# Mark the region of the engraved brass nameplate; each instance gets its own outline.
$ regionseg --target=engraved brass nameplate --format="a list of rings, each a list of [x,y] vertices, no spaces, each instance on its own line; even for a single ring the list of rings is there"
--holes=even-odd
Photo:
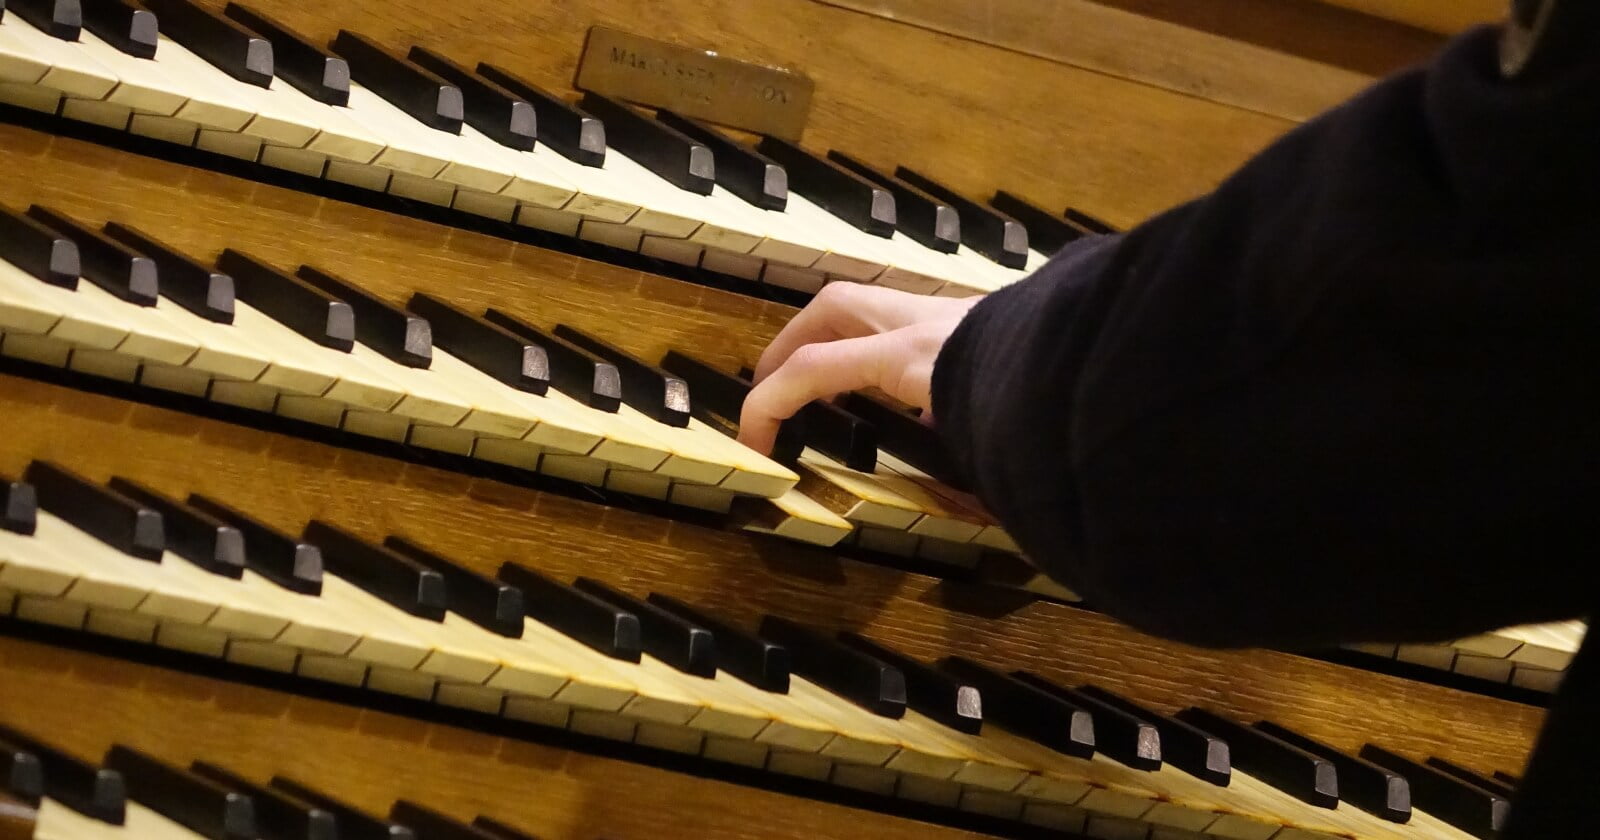
[[[596,25],[590,29],[575,83],[578,88],[737,128],[798,141],[805,124],[814,85],[808,77],[792,72],[732,59],[710,52],[676,45]]]

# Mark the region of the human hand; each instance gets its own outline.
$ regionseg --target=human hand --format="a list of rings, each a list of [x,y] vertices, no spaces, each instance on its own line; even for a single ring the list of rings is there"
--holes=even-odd
[[[848,282],[829,283],[776,337],[760,359],[755,372],[756,386],[744,402],[738,440],[759,452],[770,452],[781,423],[811,401],[876,386],[899,401],[931,411],[931,374],[940,349],[970,308],[982,298],[939,298]]]

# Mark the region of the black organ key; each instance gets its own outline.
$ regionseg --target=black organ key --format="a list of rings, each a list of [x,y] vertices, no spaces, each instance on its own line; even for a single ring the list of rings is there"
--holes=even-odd
[[[180,502],[143,485],[120,477],[113,477],[108,484],[110,489],[162,515],[167,550],[214,574],[235,579],[241,578],[245,565],[245,547],[243,535],[239,529],[203,511]]]
[[[1227,786],[1231,779],[1231,761],[1228,743],[1223,739],[1176,718],[1151,711],[1121,696],[1093,685],[1082,685],[1077,692],[1106,706],[1118,709],[1154,726],[1159,734],[1163,762],[1214,785]]]
[[[384,541],[384,547],[438,573],[443,577],[448,609],[490,631],[511,638],[520,638],[524,631],[525,604],[523,594],[517,587],[479,574],[401,537],[391,536]]]
[[[1027,264],[1029,247],[1027,230],[1021,223],[996,210],[966,198],[958,193],[902,165],[895,170],[896,177],[955,207],[962,220],[961,228],[962,242],[975,251],[1006,267],[1023,268]]]
[[[143,4],[158,15],[161,31],[235,79],[263,88],[270,87],[275,68],[273,45],[264,38],[222,15],[189,0],[143,0]]]
[[[1409,784],[1403,776],[1364,759],[1344,753],[1329,746],[1269,721],[1258,721],[1253,727],[1286,743],[1331,762],[1335,766],[1338,782],[1338,793],[1341,800],[1384,819],[1401,823],[1408,821],[1411,815],[1411,800]]]
[[[566,338],[543,331],[520,319],[491,307],[484,313],[484,320],[534,345],[544,348],[548,361],[549,382],[562,392],[600,411],[615,413],[623,402],[623,378],[617,365]]]
[[[784,167],[788,175],[790,189],[804,196],[834,215],[867,233],[882,237],[891,237],[897,226],[896,204],[892,193],[829,161],[811,154],[796,144],[767,135],[759,143],[757,150]]]
[[[330,105],[343,107],[348,105],[351,75],[348,62],[285,26],[274,18],[241,4],[230,2],[224,10],[225,15],[271,43],[276,75],[311,98]]]
[[[480,63],[475,70],[486,80],[500,86],[529,103],[535,111],[539,141],[569,159],[582,165],[598,167],[604,163],[607,146],[605,125],[601,120],[513,74],[492,64]]]
[[[712,631],[682,616],[651,603],[637,599],[603,583],[589,578],[579,577],[573,582],[575,588],[608,602],[635,615],[640,623],[642,650],[677,670],[696,676],[710,678],[715,676],[718,668],[718,659],[716,641]]]
[[[303,264],[295,273],[297,278],[346,303],[353,310],[355,321],[355,338],[375,351],[402,365],[417,368],[430,367],[432,355],[432,341],[430,325],[427,320],[398,307],[336,276]]]
[[[399,800],[392,806],[389,816],[394,822],[411,827],[422,840],[496,840],[496,835],[475,826],[460,822],[431,809],[406,800]]]
[[[333,51],[347,60],[354,79],[425,125],[452,134],[459,134],[465,117],[462,90],[435,74],[412,63],[400,55],[356,33],[341,29],[332,44]]]
[[[160,294],[200,317],[219,323],[232,324],[235,311],[235,292],[232,278],[171,248],[136,229],[110,221],[102,230],[107,237],[152,260],[158,272]]]
[[[1410,760],[1369,743],[1358,752],[1361,758],[1401,775],[1409,782],[1413,806],[1474,836],[1485,838],[1495,837],[1504,828],[1510,809],[1509,800],[1436,768]]]
[[[1093,756],[1096,746],[1095,722],[1089,712],[1009,676],[972,661],[959,657],[946,657],[938,663],[939,669],[975,687],[982,693],[986,721],[1012,733],[1062,753],[1084,758]]]
[[[68,41],[79,40],[83,15],[79,0],[10,0],[10,7],[13,12],[37,28],[56,38]]]
[[[14,747],[33,756],[39,762],[43,779],[43,795],[79,813],[112,825],[122,825],[125,817],[126,787],[122,775],[114,769],[97,767],[19,731],[0,725],[0,737]]]
[[[695,625],[709,630],[716,639],[717,663],[720,669],[743,681],[763,690],[776,693],[788,693],[790,680],[790,657],[787,649],[783,646],[736,627],[672,597],[653,592],[646,598],[649,604],[676,615]]]
[[[957,210],[946,202],[906,182],[889,175],[843,153],[833,150],[828,153],[829,160],[888,190],[894,195],[898,229],[912,239],[933,250],[944,253],[955,253],[961,242],[961,221]]]
[[[958,477],[938,432],[912,415],[872,397],[853,392],[844,399],[842,407],[873,426],[878,436],[878,446],[902,459],[912,466],[952,487],[961,488],[964,483]]]
[[[1339,801],[1339,787],[1336,767],[1332,762],[1256,728],[1235,723],[1196,706],[1178,712],[1177,718],[1228,741],[1233,764],[1265,782],[1311,805],[1327,808],[1336,807]]]
[[[377,817],[284,776],[274,776],[269,783],[269,788],[280,791],[301,801],[332,813],[337,823],[339,840],[417,840],[417,833],[412,828]]]
[[[538,840],[533,836],[517,830],[499,821],[483,816],[479,816],[473,821],[472,825],[485,833],[485,836],[494,840]]]
[[[983,714],[982,693],[977,687],[854,633],[839,634],[840,640],[856,650],[899,669],[904,676],[906,684],[907,707],[940,723],[962,732],[976,734],[981,733]]]
[[[142,306],[154,306],[159,291],[157,267],[154,261],[130,248],[59,213],[39,205],[32,205],[27,214],[43,224],[71,238],[78,246],[82,276],[121,299]]]
[[[39,757],[25,747],[6,738],[4,732],[0,732],[0,793],[6,793],[35,805],[44,794],[44,779],[43,764]]]
[[[605,123],[609,145],[681,189],[701,195],[710,195],[716,179],[714,158],[710,148],[663,123],[645,116],[628,105],[597,93],[585,93],[580,105]]]
[[[1430,757],[1424,762],[1428,766],[1508,800],[1512,799],[1514,795],[1513,787],[1498,779],[1483,775],[1442,758]]]
[[[123,495],[52,463],[35,460],[27,468],[24,479],[34,486],[40,507],[117,550],[141,559],[159,562],[165,546],[164,529],[160,513]]]
[[[508,562],[499,569],[498,577],[523,591],[528,616],[608,656],[631,662],[640,662],[642,651],[642,631],[640,621],[636,615],[609,602],[552,579],[527,567]]]
[[[158,22],[155,14],[137,6],[130,0],[80,0],[83,26],[118,50],[136,57],[148,59],[155,57],[158,44]]]
[[[129,798],[211,840],[255,840],[257,835],[253,801],[247,795],[187,770],[173,766],[128,747],[116,745],[107,752],[105,766],[121,773],[125,781]]]
[[[325,570],[412,615],[435,621],[442,621],[447,601],[445,580],[441,574],[416,561],[391,550],[371,544],[334,525],[314,519],[304,529],[303,538],[321,549]]]
[[[752,148],[699,121],[664,110],[657,110],[656,118],[663,124],[709,148],[714,158],[715,181],[736,196],[762,209],[783,211],[787,206],[788,182],[786,170],[779,164]]]
[[[323,557],[320,549],[263,523],[227,505],[198,494],[191,494],[187,500],[189,505],[236,528],[243,534],[246,548],[245,567],[284,588],[301,594],[320,595],[322,586]]]
[[[429,321],[434,343],[444,350],[491,377],[514,388],[539,395],[547,393],[551,375],[550,359],[544,347],[518,336],[495,324],[459,309],[441,300],[422,293],[415,293],[406,307]]]
[[[254,814],[260,840],[339,840],[337,816],[331,811],[300,799],[284,791],[255,784],[226,769],[213,764],[197,761],[189,767],[192,773],[250,798],[254,807]]]
[[[234,277],[237,297],[312,341],[347,353],[352,349],[356,332],[354,310],[349,304],[302,280],[283,273],[244,253],[228,249],[218,259],[218,268]]]
[[[801,409],[795,416],[801,421],[807,444],[858,471],[869,473],[876,472],[878,448],[878,432],[872,424],[828,401],[814,401]]]
[[[620,373],[622,400],[648,417],[669,426],[686,427],[691,413],[690,393],[687,384],[681,379],[653,365],[649,364],[602,340],[595,338],[566,325],[557,325],[554,334],[615,365]]]
[[[1063,216],[1067,221],[1080,227],[1091,234],[1110,234],[1118,232],[1113,226],[1091,215],[1070,207],[1064,211]]]
[[[706,421],[708,415],[721,418],[728,423],[736,425],[740,418],[743,403],[753,386],[749,379],[735,373],[725,372],[703,362],[676,351],[669,351],[661,362],[661,368],[683,379],[693,395],[693,409],[697,416]],[[781,464],[792,465],[797,461],[806,443],[806,432],[803,419],[796,417],[782,422],[770,457]]]
[[[903,717],[907,704],[906,676],[897,668],[845,644],[826,634],[786,619],[768,615],[760,623],[760,635],[789,649],[792,671],[880,716],[896,719]]]
[[[537,136],[537,115],[533,106],[520,96],[437,53],[420,46],[413,46],[407,55],[411,62],[433,73],[461,90],[464,98],[464,119],[466,123],[502,145],[522,151],[529,151],[534,148]]]
[[[0,473],[0,529],[24,535],[33,535],[36,527],[38,500],[36,490],[28,483],[15,480]]]
[[[1009,192],[997,191],[988,204],[994,209],[1021,222],[1028,232],[1028,239],[1031,247],[1047,255],[1054,254],[1070,243],[1084,236],[1085,232],[1037,206]]]
[[[1102,754],[1131,768],[1147,771],[1157,771],[1162,766],[1162,748],[1159,729],[1151,723],[1122,709],[1070,688],[1061,686],[1031,673],[1013,672],[1012,676],[1018,680],[1088,712],[1094,720],[1096,747]]]
[[[0,207],[0,257],[41,281],[71,290],[76,290],[81,270],[80,254],[76,243],[66,236],[24,215],[17,214],[4,207]]]

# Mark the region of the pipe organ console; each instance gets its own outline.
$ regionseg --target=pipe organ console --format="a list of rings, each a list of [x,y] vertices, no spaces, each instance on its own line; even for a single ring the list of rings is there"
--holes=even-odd
[[[910,413],[867,394],[805,409],[766,457],[733,441],[748,366],[804,300],[833,282],[868,282],[928,294],[979,295],[1020,279],[1069,241],[1110,231],[1202,191],[1256,149],[1360,82],[1431,50],[1460,19],[1407,4],[1282,4],[1266,28],[1238,24],[1236,0],[1186,5],[1117,2],[989,3],[982,22],[916,2],[660,2],[294,4],[268,0],[8,0],[0,15],[0,790],[0,838],[633,838],[1085,836],[1104,838],[1492,838],[1504,823],[1546,701],[1582,636],[1581,623],[1511,629],[1453,642],[1374,640],[1342,652],[1208,651],[1143,636],[1034,572],[1009,536],[950,472],[935,436]],[[806,136],[760,136],[568,85],[588,26],[645,29],[653,36],[799,71],[816,83]],[[1103,22],[1083,39],[1031,46],[1072,22]],[[640,72],[735,73],[632,58]],[[1143,60],[1154,37],[1174,52],[1160,67]]]

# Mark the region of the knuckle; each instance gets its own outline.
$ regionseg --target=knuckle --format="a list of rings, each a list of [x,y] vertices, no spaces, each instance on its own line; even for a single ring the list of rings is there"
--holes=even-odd
[[[828,354],[824,346],[820,344],[808,344],[799,348],[790,356],[789,363],[796,371],[805,372],[813,371],[825,364]]]

